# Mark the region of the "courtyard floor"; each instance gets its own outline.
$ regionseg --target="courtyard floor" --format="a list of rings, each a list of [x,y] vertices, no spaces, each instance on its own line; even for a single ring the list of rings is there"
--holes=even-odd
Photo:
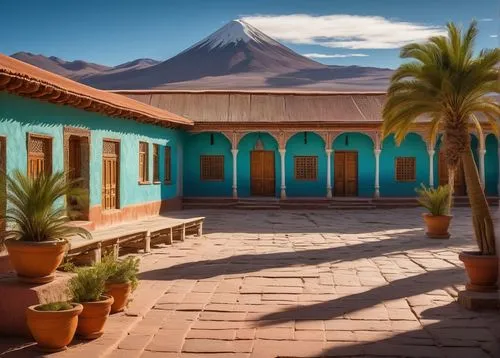
[[[425,237],[421,217],[422,209],[347,211],[248,211],[194,210],[184,211],[181,215],[206,217],[204,238],[194,238],[169,246],[156,248],[142,259],[141,287],[128,313],[111,317],[107,334],[94,342],[79,344],[56,356],[117,357],[325,357],[447,357],[451,358],[500,357],[500,311],[472,312],[460,307],[455,301],[458,290],[462,289],[466,279],[458,254],[460,250],[474,249],[469,208],[456,208],[454,212],[450,240],[433,240]],[[32,350],[5,351],[5,356],[28,356]],[[0,349],[8,346],[6,340],[0,340]],[[495,218],[499,218],[499,209],[493,208]]]

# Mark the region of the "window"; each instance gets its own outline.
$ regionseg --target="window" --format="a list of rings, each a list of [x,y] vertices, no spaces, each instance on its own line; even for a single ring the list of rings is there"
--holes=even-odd
[[[200,174],[201,180],[210,181],[222,181],[224,178],[224,155],[202,155],[200,158]]]
[[[318,170],[318,156],[294,156],[295,172],[295,180],[317,180]]]
[[[153,182],[158,182],[160,181],[159,168],[159,145],[157,144],[153,144]]]
[[[395,168],[396,181],[401,182],[409,182],[416,181],[416,157],[396,157]]]
[[[120,194],[119,186],[120,182],[119,177],[120,165],[119,167],[120,159],[120,143],[115,140],[103,140],[103,158],[102,181],[102,206],[103,210],[110,210],[119,208],[119,192]]]
[[[139,142],[139,182],[142,183],[147,183],[149,178],[148,161],[148,143],[144,142]]]
[[[171,183],[171,147],[169,146],[165,146],[165,151],[164,155],[165,155],[164,159],[165,169],[165,179],[164,179],[166,183]]]
[[[52,138],[45,136],[32,134],[28,134],[28,176],[34,178],[38,177],[41,174],[51,174],[52,170]]]

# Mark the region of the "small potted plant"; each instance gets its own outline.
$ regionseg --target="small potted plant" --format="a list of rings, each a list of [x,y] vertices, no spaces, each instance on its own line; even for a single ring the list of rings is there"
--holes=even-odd
[[[440,186],[436,188],[427,188],[421,184],[421,188],[416,190],[418,194],[418,201],[420,205],[427,209],[429,213],[422,214],[427,227],[426,235],[430,238],[442,239],[446,239],[450,237],[448,230],[452,216],[450,215],[450,208],[449,201],[451,193],[449,185]]]
[[[106,294],[111,296],[114,298],[114,302],[111,308],[111,313],[122,312],[128,304],[130,295],[138,286],[138,280],[137,276],[139,271],[139,265],[140,261],[139,258],[133,257],[130,256],[124,259],[116,260],[113,256],[108,256],[102,261],[109,266],[108,271],[109,276],[106,281]]]
[[[92,267],[76,268],[76,275],[69,282],[69,288],[73,303],[79,303],[84,307],[78,321],[76,334],[83,339],[94,339],[100,337],[104,332],[104,326],[109,315],[113,301],[113,297],[104,294],[105,288],[105,282],[108,275],[103,265],[98,264]]]
[[[76,197],[80,194],[80,190],[75,188],[74,181],[67,180],[66,176],[62,171],[48,175],[42,174],[34,178],[28,176],[17,170],[10,176],[5,176],[7,187],[6,194],[1,194],[7,202],[7,209],[4,216],[7,226],[0,239],[7,249],[11,263],[19,278],[23,281],[33,283],[45,283],[53,280],[55,271],[62,261],[67,247],[67,241],[71,236],[78,235],[84,237],[90,237],[89,232],[79,227],[68,226],[69,219],[64,203],[64,196],[69,195]]]
[[[83,308],[81,304],[64,302],[55,302],[53,303],[41,304],[28,307],[26,313],[28,327],[32,335],[38,344],[38,346],[42,351],[49,352],[53,352],[65,350],[67,345],[71,342],[75,334],[78,322],[78,315],[81,313]]]

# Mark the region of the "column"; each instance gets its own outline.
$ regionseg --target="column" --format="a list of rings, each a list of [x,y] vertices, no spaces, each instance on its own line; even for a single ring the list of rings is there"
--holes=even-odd
[[[237,159],[238,149],[232,149],[231,152],[232,152],[233,160],[233,175],[232,192],[232,196],[235,200],[236,199],[238,198],[237,183]]]
[[[435,152],[433,149],[429,149],[428,151],[429,157],[429,185],[431,188],[434,187],[434,156]]]
[[[484,191],[485,189],[485,159],[486,149],[480,149],[479,152],[479,168],[481,184]]]
[[[380,186],[379,182],[380,162],[380,157],[381,149],[376,149],[374,150],[375,158],[375,189],[374,196],[375,198],[379,198],[380,196]]]
[[[281,185],[280,198],[282,199],[286,199],[286,184],[285,169],[285,158],[286,150],[284,149],[280,149],[279,151],[281,159]]]
[[[331,155],[333,151],[332,149],[326,149],[327,159],[327,198],[332,198],[332,194],[331,175]]]

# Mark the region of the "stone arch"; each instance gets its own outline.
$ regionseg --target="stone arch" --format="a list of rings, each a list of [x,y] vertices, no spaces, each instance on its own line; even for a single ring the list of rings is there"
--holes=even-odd
[[[294,134],[288,139],[286,144],[285,167],[286,189],[288,197],[326,197],[327,173],[327,156],[325,150],[325,141],[320,134],[310,131],[302,131]],[[295,173],[296,157],[315,157],[317,165],[316,180],[304,180],[296,179]]]
[[[184,147],[184,185],[183,187],[185,196],[199,197],[200,196],[211,196],[230,197],[232,194],[232,174],[233,166],[231,148],[232,148],[231,141],[223,133],[215,131],[203,131],[205,132],[188,133]],[[205,181],[201,180],[200,169],[200,158],[204,155],[220,155],[224,157],[224,169],[223,180],[217,181]]]

